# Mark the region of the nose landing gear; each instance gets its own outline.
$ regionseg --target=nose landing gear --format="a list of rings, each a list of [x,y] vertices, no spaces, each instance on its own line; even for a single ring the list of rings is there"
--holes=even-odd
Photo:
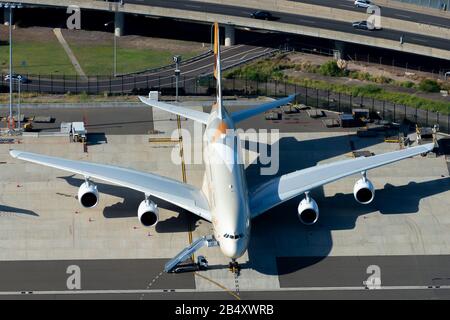
[[[239,276],[241,269],[241,268],[238,262],[234,259],[230,262],[229,266],[229,270],[234,274],[238,276]]]

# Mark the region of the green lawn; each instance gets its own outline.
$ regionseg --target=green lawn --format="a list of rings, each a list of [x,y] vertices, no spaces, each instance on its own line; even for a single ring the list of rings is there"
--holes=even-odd
[[[55,38],[46,43],[29,41],[23,42],[14,42],[13,62],[15,71],[15,73],[28,74],[51,74],[60,75],[65,74],[70,75],[74,75],[75,71],[70,61],[65,52]],[[9,44],[4,44],[0,46],[0,68],[3,73],[9,73]]]
[[[117,51],[117,71],[119,74],[124,73],[129,73],[171,64],[174,52],[163,50],[135,49],[124,48],[119,47]],[[71,45],[71,48],[81,65],[85,73],[92,75],[111,75],[113,72],[113,46],[83,46]],[[176,53],[183,56],[183,59],[187,59],[201,53],[200,52],[188,52]]]
[[[65,52],[55,38],[46,43],[40,42],[14,42],[14,73],[28,74],[55,75],[76,75],[75,70]],[[122,48],[118,47],[118,73],[129,73],[166,65],[172,63],[172,58],[175,53],[163,49],[159,50],[139,49]],[[71,45],[71,48],[79,61],[84,71],[89,75],[111,75],[113,72],[113,46],[104,45],[92,46],[85,46]],[[0,47],[0,69],[4,74],[9,73],[9,46],[5,44]],[[199,51],[176,53],[182,55],[184,60],[199,54]]]

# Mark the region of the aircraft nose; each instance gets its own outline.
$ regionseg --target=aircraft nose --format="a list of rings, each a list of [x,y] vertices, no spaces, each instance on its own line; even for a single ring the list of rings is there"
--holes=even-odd
[[[245,245],[240,241],[231,240],[227,240],[227,241],[221,243],[220,247],[224,255],[230,258],[231,259],[237,259],[243,256],[246,250]]]

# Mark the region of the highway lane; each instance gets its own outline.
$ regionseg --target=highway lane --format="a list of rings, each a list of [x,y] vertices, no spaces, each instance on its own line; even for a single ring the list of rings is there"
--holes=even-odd
[[[272,11],[272,13],[278,20],[273,22],[287,23],[295,25],[339,31],[353,34],[357,34],[397,41],[403,36],[404,42],[440,49],[450,50],[450,41],[446,41],[440,38],[393,30],[386,29],[374,31],[359,30],[352,27],[350,23],[341,22],[333,20],[287,13]],[[128,3],[160,7],[172,9],[183,9],[187,11],[197,11],[207,13],[211,13],[250,18],[250,15],[254,10],[250,8],[208,3],[196,3],[193,5],[191,1],[181,0],[129,0]]]
[[[381,7],[381,13],[382,17],[388,17],[390,18],[431,25],[441,27],[450,28],[450,19],[443,17],[433,16],[418,12],[414,12],[395,8],[385,7]],[[304,3],[313,5],[317,5],[339,9],[357,12],[364,12],[367,10],[363,8],[358,8],[354,6],[354,1],[344,0],[288,0],[290,1]]]

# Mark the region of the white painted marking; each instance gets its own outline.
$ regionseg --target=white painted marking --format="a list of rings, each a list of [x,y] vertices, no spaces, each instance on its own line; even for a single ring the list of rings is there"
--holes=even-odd
[[[349,8],[354,8],[355,6],[347,4],[338,4],[338,6]]]
[[[174,292],[178,293],[209,292],[219,292],[215,290],[207,290],[201,291],[194,289],[144,289],[140,290],[80,290],[72,291],[66,290],[60,291],[54,290],[56,291],[6,291],[0,292],[0,296],[17,295],[72,295],[95,294],[140,294],[163,293],[169,293]],[[272,291],[351,291],[369,291],[366,287],[360,286],[348,287],[306,287],[284,288],[273,288]],[[377,290],[387,290],[391,291],[396,290],[450,290],[450,285],[437,286],[433,285],[429,286],[382,286]],[[254,292],[267,291],[267,289],[244,289],[240,288],[240,292]]]
[[[401,14],[393,14],[396,16],[409,19],[413,17],[410,16]]]
[[[192,5],[186,4],[185,7],[194,8],[198,9],[202,7],[198,5]]]

